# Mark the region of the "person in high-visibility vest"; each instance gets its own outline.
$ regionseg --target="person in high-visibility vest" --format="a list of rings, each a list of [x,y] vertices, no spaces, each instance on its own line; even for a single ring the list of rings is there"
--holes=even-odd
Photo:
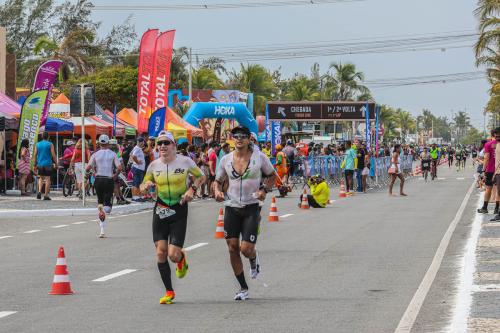
[[[431,174],[433,180],[436,176],[437,178],[437,174],[438,156],[439,158],[438,152],[438,148],[436,144],[434,142],[431,147],[429,151],[432,161],[432,166],[431,173],[434,172],[434,175]]]

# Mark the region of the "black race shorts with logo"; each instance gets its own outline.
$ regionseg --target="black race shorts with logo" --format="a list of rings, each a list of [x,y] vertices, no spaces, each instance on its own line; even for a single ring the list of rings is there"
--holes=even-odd
[[[183,205],[177,204],[170,207],[158,199],[153,211],[153,220],[152,224],[153,240],[155,242],[162,240],[168,241],[168,243],[182,248],[184,245],[187,225],[188,205],[186,202]],[[175,215],[171,213],[175,211]],[[169,215],[171,216],[164,216]]]
[[[493,186],[493,172],[485,172],[485,185],[488,186]]]
[[[225,239],[237,238],[241,237],[243,241],[255,244],[257,240],[257,236],[260,217],[260,208],[258,203],[241,207],[243,208],[231,207],[227,206],[225,210],[224,222]]]
[[[41,176],[51,176],[53,171],[53,167],[51,166],[40,166],[42,167],[38,167],[38,175]]]

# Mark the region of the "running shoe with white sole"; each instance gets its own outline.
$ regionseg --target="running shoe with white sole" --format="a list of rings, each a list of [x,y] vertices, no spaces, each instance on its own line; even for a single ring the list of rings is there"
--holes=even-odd
[[[252,279],[256,279],[260,272],[260,264],[258,252],[256,250],[256,255],[254,265],[252,265],[252,261],[250,259],[250,266],[251,268],[250,275]]]
[[[239,291],[235,294],[234,300],[245,300],[249,298],[249,295],[248,290],[243,290],[243,289]]]

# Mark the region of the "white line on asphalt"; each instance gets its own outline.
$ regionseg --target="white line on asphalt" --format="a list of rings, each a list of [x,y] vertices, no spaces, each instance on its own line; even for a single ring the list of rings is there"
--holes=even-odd
[[[17,313],[17,311],[0,311],[0,318],[3,318],[13,314]]]
[[[124,217],[132,216],[146,213],[150,213],[152,211],[148,210],[144,210],[146,211],[142,211],[128,214],[114,216],[110,216],[109,219],[113,219],[117,218]]]
[[[284,218],[295,215],[293,214],[285,214],[278,217],[283,218]]]
[[[190,251],[203,246],[208,245],[208,243],[199,243],[188,247],[183,250],[187,251]]]
[[[463,180],[466,178],[461,177],[459,177],[455,179],[459,180]]]
[[[482,285],[473,285],[472,288],[472,292],[499,292],[500,290],[500,284],[484,284]]]
[[[14,236],[0,236],[0,239],[4,239],[11,238]]]
[[[77,222],[71,223],[75,225],[85,224],[89,221],[81,221]]]
[[[473,190],[475,184],[472,183],[463,200],[454,218],[448,228],[442,239],[431,264],[418,288],[406,310],[397,327],[394,333],[409,333],[411,330],[423,303],[439,269],[447,247],[450,241],[452,235],[461,217]]]
[[[92,280],[95,282],[104,282],[117,277],[131,273],[137,271],[136,269],[126,269],[121,271],[107,275],[97,279]]]
[[[69,226],[67,225],[57,225],[55,226],[51,226],[51,228],[61,228]]]
[[[476,265],[476,249],[480,234],[483,215],[479,214],[476,212],[472,222],[470,235],[465,248],[465,253],[459,264],[459,275],[457,281],[459,281],[457,287],[458,292],[455,297],[454,308],[452,311],[453,315],[450,324],[450,332],[467,332],[468,323],[472,301],[472,288],[474,281],[474,273]],[[478,198],[477,206],[479,206],[483,201],[481,194]]]
[[[27,234],[38,233],[36,232],[41,232],[41,230],[35,229],[36,230],[32,230],[23,232],[23,233]]]
[[[446,180],[446,178],[439,178],[439,177],[436,179],[441,180]]]

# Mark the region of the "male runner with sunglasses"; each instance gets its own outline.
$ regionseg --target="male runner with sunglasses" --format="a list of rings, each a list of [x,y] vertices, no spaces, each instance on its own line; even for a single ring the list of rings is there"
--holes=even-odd
[[[275,178],[275,171],[269,159],[265,154],[252,148],[249,129],[243,126],[234,127],[232,132],[236,150],[222,157],[218,168],[215,183],[215,197],[217,201],[223,202],[226,206],[224,220],[225,237],[229,250],[231,264],[235,275],[241,287],[234,297],[235,300],[245,300],[249,297],[248,292],[248,286],[246,282],[240,252],[250,261],[250,276],[255,279],[260,271],[260,266],[258,254],[255,248],[258,234],[258,228],[260,217],[259,200],[264,201],[267,193],[271,188]],[[224,201],[226,197],[222,191],[222,184],[226,176],[229,180],[229,186],[227,192],[228,200]],[[265,186],[261,186],[262,176],[266,177]],[[242,239],[240,244],[240,234]]]
[[[177,155],[175,141],[172,133],[163,131],[158,136],[157,143],[160,153],[160,158],[152,162],[147,169],[145,177],[140,189],[143,193],[156,184],[158,193],[156,204],[153,211],[153,238],[156,248],[158,267],[162,280],[166,289],[166,294],[160,298],[160,304],[171,304],[176,296],[172,286],[170,267],[167,258],[177,264],[176,276],[181,279],[187,274],[188,266],[185,252],[182,250],[184,243],[187,225],[188,203],[196,192],[197,188],[204,180],[204,175],[191,158],[181,155]],[[188,188],[187,183],[189,175],[193,175],[196,179],[193,185]]]

